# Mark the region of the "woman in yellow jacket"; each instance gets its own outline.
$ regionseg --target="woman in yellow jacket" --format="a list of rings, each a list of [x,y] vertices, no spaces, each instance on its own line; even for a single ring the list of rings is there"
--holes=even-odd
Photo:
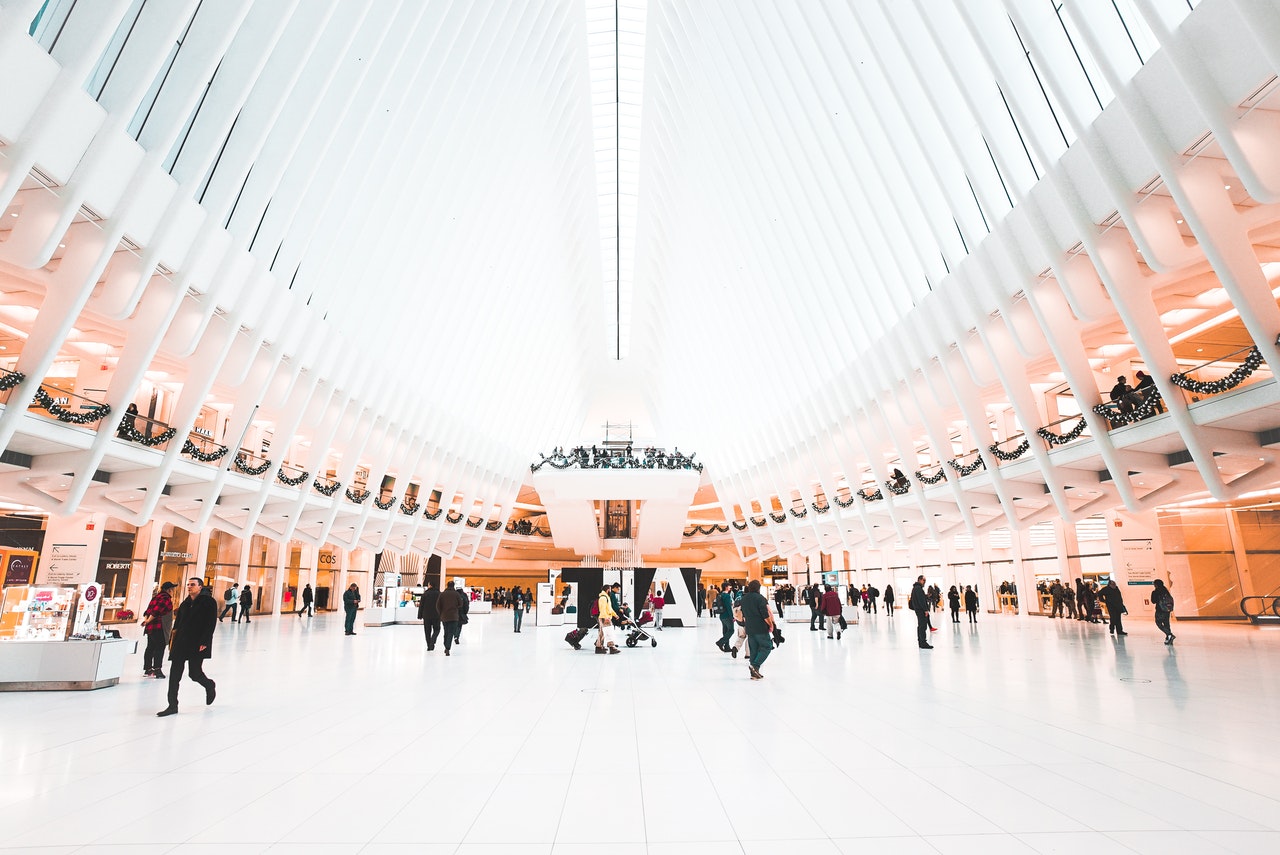
[[[617,613],[613,609],[608,586],[605,586],[599,594],[596,607],[597,611],[599,635],[595,647],[595,653],[600,654],[606,653],[606,644],[608,654],[620,653],[613,639],[612,632],[613,627],[612,620],[617,617]]]

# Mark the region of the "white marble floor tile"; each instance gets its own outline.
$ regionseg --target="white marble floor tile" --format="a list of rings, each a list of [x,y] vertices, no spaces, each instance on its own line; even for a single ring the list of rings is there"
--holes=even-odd
[[[0,853],[372,853],[593,853],[605,848],[613,855],[827,852],[891,855],[982,852],[1255,853],[1280,849],[1280,776],[1256,748],[1280,705],[1280,636],[1229,625],[1188,624],[1172,654],[1141,624],[1122,645],[1089,627],[1040,619],[985,616],[976,630],[941,625],[932,654],[916,651],[910,626],[871,616],[850,629],[839,645],[793,624],[757,683],[747,679],[745,665],[713,649],[718,623],[664,632],[659,645],[605,658],[567,648],[561,627],[511,634],[506,613],[473,619],[454,658],[426,653],[418,627],[366,628],[346,639],[335,615],[218,626],[217,704],[200,705],[195,686],[184,686],[181,715],[157,721],[165,686],[129,671],[122,685],[93,693],[0,694]]]

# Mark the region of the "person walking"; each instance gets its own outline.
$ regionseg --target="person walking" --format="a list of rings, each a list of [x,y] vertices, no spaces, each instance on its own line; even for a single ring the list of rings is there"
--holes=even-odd
[[[964,593],[964,603],[970,624],[976,624],[976,619],[979,602],[978,595],[971,585],[966,585]]]
[[[211,657],[213,636],[217,621],[217,606],[211,597],[201,595],[204,586],[201,579],[194,577],[186,582],[187,595],[175,613],[169,659],[171,663],[167,707],[156,714],[160,718],[178,713],[179,688],[185,664],[191,680],[197,682],[206,690],[206,705],[212,705],[216,695],[216,683],[203,673],[203,662]]]
[[[834,634],[834,638],[839,641],[842,636],[842,629],[838,626],[842,613],[842,607],[838,593],[829,585],[825,585],[819,605],[819,609],[826,621],[826,639],[832,639]]]
[[[217,620],[221,621],[230,612],[232,622],[237,622],[238,604],[239,591],[237,585],[233,582],[224,592],[224,607]]]
[[[752,680],[763,679],[761,668],[773,649],[774,620],[766,600],[760,593],[761,584],[759,580],[753,580],[748,583],[747,588],[739,603],[739,609],[742,615],[749,645],[749,673]]]
[[[598,596],[596,604],[596,611],[598,635],[595,645],[595,654],[616,654],[620,652],[613,639],[613,620],[619,615],[614,607],[609,586],[604,586]]]
[[[458,619],[454,639],[454,645],[460,644],[462,627],[470,622],[468,614],[471,600],[470,592],[465,589],[455,589],[459,599]]]
[[[816,585],[807,585],[802,590],[802,600],[805,605],[809,607],[811,616],[810,625],[810,631],[818,631],[819,627],[815,625],[819,621],[818,598],[816,589]]]
[[[519,585],[513,587],[509,595],[512,604],[514,623],[514,633],[521,633],[522,620],[525,612],[524,605],[524,594]]]
[[[459,630],[459,614],[462,604],[464,595],[456,590],[454,581],[450,580],[439,594],[436,605],[439,618],[443,625],[443,632],[445,655],[450,656],[452,646]]]
[[[868,613],[878,614],[878,608],[877,601],[880,596],[880,591],[873,585],[869,585],[867,591]]]
[[[343,595],[343,601],[345,616],[344,630],[346,636],[353,636],[357,634],[354,630],[355,621],[361,600],[361,596],[358,585],[353,581]]]
[[[895,594],[892,584],[887,584],[884,594],[884,603],[888,617],[893,618],[895,601]]]
[[[650,597],[650,608],[652,612],[655,628],[659,631],[663,631],[663,619],[662,614],[665,603],[664,593],[659,586]]]
[[[1099,594],[1106,606],[1109,620],[1109,633],[1118,636],[1128,635],[1123,629],[1122,615],[1128,611],[1124,605],[1121,591],[1112,578]]]
[[[1155,624],[1165,635],[1165,645],[1171,645],[1176,637],[1171,631],[1170,620],[1175,604],[1171,593],[1163,580],[1156,578],[1153,583],[1155,588],[1150,600],[1155,608]]]
[[[307,582],[301,594],[301,604],[298,613],[300,617],[305,612],[309,616],[314,616],[313,605],[314,595],[310,584]]]
[[[734,601],[732,587],[732,583],[726,582],[718,597],[715,605],[722,625],[722,636],[717,642],[717,647],[723,652],[730,652],[730,640],[734,633],[734,622],[733,611]]]
[[[961,597],[956,586],[952,585],[950,588],[947,596],[953,624],[960,624],[959,611],[961,603]]]
[[[707,597],[707,588],[699,581],[697,585],[695,600],[696,616],[699,620],[703,612]]]
[[[434,580],[429,580],[419,602],[418,617],[423,620],[424,634],[428,652],[434,651],[441,629],[441,623],[437,605],[440,593],[436,588]]]
[[[239,601],[241,609],[241,619],[247,624],[250,620],[250,613],[254,600],[250,585],[246,582],[241,591],[239,597]]]
[[[926,631],[929,627],[929,610],[930,606],[929,599],[924,587],[925,577],[920,575],[912,588],[908,602],[908,608],[917,614],[917,633],[918,645],[920,649],[933,649],[932,645],[927,642]]]
[[[162,670],[163,653],[171,635],[174,608],[170,590],[176,587],[175,583],[166,581],[157,590],[143,614],[143,629],[146,640],[146,646],[144,652],[144,675],[160,679],[166,677]]]

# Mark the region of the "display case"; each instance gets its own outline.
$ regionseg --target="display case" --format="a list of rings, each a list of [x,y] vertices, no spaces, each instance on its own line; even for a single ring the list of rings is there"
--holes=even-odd
[[[66,641],[70,636],[73,628],[72,617],[76,614],[80,598],[78,586],[51,586],[30,585],[5,588],[0,606],[0,641]]]

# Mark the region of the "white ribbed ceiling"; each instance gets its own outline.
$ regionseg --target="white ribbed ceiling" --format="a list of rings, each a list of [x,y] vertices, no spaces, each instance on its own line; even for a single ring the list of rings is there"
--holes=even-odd
[[[644,436],[696,449],[725,472],[795,445],[893,382],[876,363],[862,363],[1022,199],[1153,52],[1162,32],[1189,14],[1186,0],[848,0],[648,0],[165,0],[80,3],[45,3],[32,33],[63,65],[74,64],[96,29],[115,33],[84,87],[265,271],[296,296],[297,312],[249,316],[278,336],[303,323],[315,359],[396,420],[450,428],[459,455],[514,479],[539,450],[599,438],[601,417],[638,423]],[[224,304],[272,305],[246,270],[242,286],[215,295]],[[34,13],[42,3],[0,3]]]

